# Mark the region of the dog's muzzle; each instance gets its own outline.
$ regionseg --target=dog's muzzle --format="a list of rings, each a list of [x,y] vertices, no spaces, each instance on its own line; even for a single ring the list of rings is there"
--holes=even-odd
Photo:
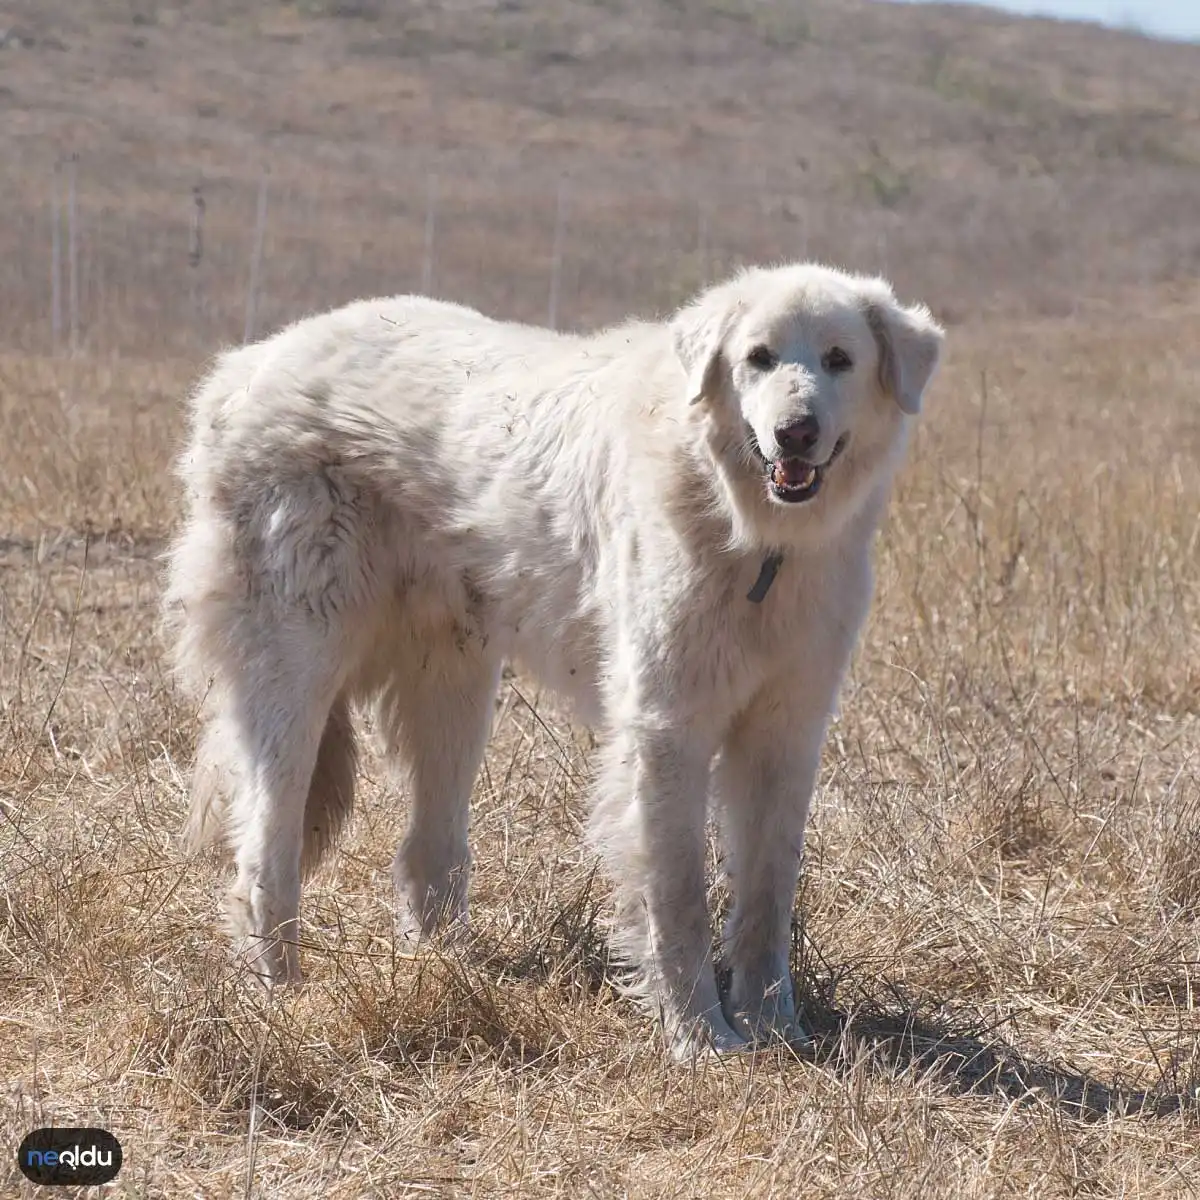
[[[774,498],[784,503],[796,504],[808,501],[817,495],[830,468],[843,451],[850,435],[844,433],[838,440],[830,456],[822,463],[814,463],[804,457],[788,455],[769,460],[763,453],[756,440],[754,444],[766,474],[768,492]]]

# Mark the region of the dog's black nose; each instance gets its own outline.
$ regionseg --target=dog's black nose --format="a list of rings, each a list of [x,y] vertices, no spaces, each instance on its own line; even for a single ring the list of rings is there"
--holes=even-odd
[[[786,455],[804,455],[811,451],[818,441],[820,434],[819,422],[816,416],[810,413],[805,415],[799,420],[788,425],[777,428],[774,432],[775,439],[782,452]]]

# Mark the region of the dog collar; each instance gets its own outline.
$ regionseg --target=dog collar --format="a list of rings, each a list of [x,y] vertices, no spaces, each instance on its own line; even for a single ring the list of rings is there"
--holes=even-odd
[[[783,559],[783,552],[774,552],[765,556],[757,579],[753,586],[747,594],[747,599],[756,604],[762,603],[774,581]]]

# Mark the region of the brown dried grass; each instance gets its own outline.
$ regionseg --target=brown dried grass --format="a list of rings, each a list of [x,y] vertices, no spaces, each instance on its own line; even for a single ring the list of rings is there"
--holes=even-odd
[[[654,1030],[619,998],[608,978],[600,915],[606,890],[578,843],[590,741],[548,698],[513,680],[474,800],[476,946],[458,953],[398,954],[391,939],[387,868],[405,806],[372,758],[349,839],[307,894],[307,991],[268,1001],[232,977],[213,921],[222,868],[176,849],[194,721],[165,681],[153,632],[158,547],[173,517],[167,465],[189,364],[4,357],[0,426],[3,604],[0,614],[0,1046],[10,1067],[0,1118],[7,1145],[43,1121],[105,1124],[125,1143],[124,1194],[149,1196],[494,1194],[991,1196],[1180,1195],[1200,1185],[1197,1145],[1200,753],[1200,488],[1193,332],[1200,305],[1147,300],[1147,317],[958,328],[878,548],[880,592],[827,752],[798,913],[795,966],[818,1047],[804,1060],[782,1052],[682,1069],[665,1064]],[[0,1178],[14,1192],[25,1186],[7,1159]]]

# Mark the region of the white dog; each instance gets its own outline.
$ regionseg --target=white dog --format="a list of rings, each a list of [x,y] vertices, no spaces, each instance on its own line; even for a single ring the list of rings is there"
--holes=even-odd
[[[870,546],[910,425],[938,360],[943,333],[923,307],[901,307],[886,282],[809,264],[750,270],[702,294],[666,323],[631,323],[584,338],[493,320],[461,306],[415,297],[368,300],[297,323],[263,343],[226,353],[194,396],[190,443],[180,463],[189,515],[171,556],[168,608],[183,676],[206,698],[189,827],[193,841],[224,833],[237,860],[229,914],[242,951],[268,980],[295,979],[301,879],[314,869],[350,812],[356,765],[350,705],[373,700],[387,750],[406,772],[413,813],[393,866],[404,922],[418,936],[466,918],[469,798],[488,736],[502,664],[511,658],[573,699],[582,718],[608,734],[590,828],[616,884],[615,948],[633,965],[677,1052],[799,1035],[789,963],[790,926],[808,809],[828,720],[870,599]],[[723,1000],[715,980],[704,874],[704,829],[710,804],[719,822],[734,902],[721,949],[732,980]]]

